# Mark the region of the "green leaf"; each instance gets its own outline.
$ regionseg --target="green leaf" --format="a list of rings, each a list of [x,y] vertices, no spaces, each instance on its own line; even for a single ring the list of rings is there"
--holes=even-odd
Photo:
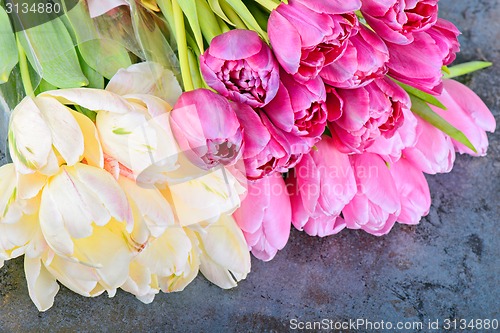
[[[15,35],[12,30],[9,18],[6,12],[3,7],[0,7],[0,48],[1,52],[0,61],[0,84],[7,82],[11,71],[15,67],[18,62],[18,53],[16,44]]]
[[[222,33],[218,23],[217,18],[206,1],[204,0],[196,0],[197,9],[198,13],[198,19],[203,35],[208,43],[210,44],[211,40]]]
[[[470,148],[472,151],[477,152],[477,151],[473,145],[465,135],[459,130],[449,123],[439,115],[433,111],[427,103],[423,100],[415,96],[410,95],[412,106],[411,110],[417,115],[427,122],[451,137],[452,138]]]
[[[248,27],[248,28],[253,30],[257,32],[264,40],[268,41],[267,33],[264,32],[260,27],[258,23],[254,17],[245,5],[241,0],[225,0],[235,11],[245,23]]]
[[[132,64],[127,50],[116,41],[108,39],[100,39],[94,24],[91,18],[87,8],[84,2],[79,2],[75,7],[65,14],[70,26],[69,30],[74,34],[81,57],[90,67],[101,75],[109,79],[121,68],[126,68]]]
[[[95,123],[97,115],[97,111],[93,111],[78,105],[74,105],[74,107],[77,111],[78,112],[86,116]]]
[[[54,90],[58,88],[52,85],[46,81],[45,80],[41,80],[36,92],[37,96],[40,93],[47,91]]]
[[[53,85],[60,88],[71,88],[84,86],[88,84],[88,80],[84,75],[81,70],[77,55],[70,35],[62,22],[59,18],[55,19],[41,25],[16,33],[29,61],[31,65],[44,80]]]
[[[86,87],[90,88],[104,89],[104,77],[98,72],[88,65],[80,54],[78,54],[80,62],[81,67],[84,74],[87,78],[89,82],[88,86]]]
[[[450,67],[448,67],[448,72],[450,73],[444,73],[444,78],[448,79],[467,74],[476,71],[492,66],[492,62],[475,61],[471,61],[473,62],[469,62],[460,64]]]
[[[177,1],[187,19],[194,34],[195,39],[199,48],[202,53],[204,49],[203,40],[200,24],[198,18],[198,12],[195,0],[184,0],[180,1]]]
[[[222,19],[228,23],[233,26],[235,26],[235,25],[226,15],[223,10],[219,1],[220,0],[208,0],[208,2],[213,12]]]
[[[407,85],[392,78],[390,78],[394,81],[405,90],[408,94],[413,95],[426,102],[430,104],[438,107],[444,110],[447,110],[446,106],[441,103],[435,96],[431,95],[411,86]]]

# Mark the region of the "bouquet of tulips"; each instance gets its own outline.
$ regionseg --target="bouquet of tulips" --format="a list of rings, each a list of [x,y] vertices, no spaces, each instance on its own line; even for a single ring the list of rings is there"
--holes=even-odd
[[[492,65],[478,61],[449,67],[459,49],[458,30],[452,23],[438,17],[438,0],[109,0],[59,1],[61,12],[31,25],[5,1],[0,2],[0,47],[5,51],[0,57],[0,103],[5,119],[9,116],[8,148],[12,162],[0,167],[0,263],[23,255],[30,298],[41,312],[52,306],[60,284],[83,296],[94,297],[106,291],[111,298],[119,288],[148,303],[160,292],[182,291],[199,273],[221,288],[234,288],[250,271],[250,253],[264,261],[271,260],[288,242],[291,226],[310,235],[324,237],[355,228],[378,236],[387,234],[396,223],[417,224],[431,207],[430,191],[424,175],[451,171],[457,153],[485,156],[488,144],[486,131],[495,131],[495,119],[478,96],[453,78]]]

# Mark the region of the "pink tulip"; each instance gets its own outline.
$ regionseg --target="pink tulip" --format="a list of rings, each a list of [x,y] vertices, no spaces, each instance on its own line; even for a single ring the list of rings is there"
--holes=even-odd
[[[270,49],[260,38],[257,33],[253,31],[236,29],[229,31],[214,38],[206,51],[200,58],[200,68],[206,83],[222,95],[234,101],[247,104],[253,107],[262,107],[271,101],[276,94],[279,86],[279,66]]]
[[[460,49],[460,45],[457,38],[460,32],[456,26],[452,23],[446,20],[442,19],[438,19],[435,25],[430,28],[427,32],[435,41],[441,52],[443,60],[443,65],[448,65],[452,63],[456,58],[456,54]]]
[[[367,148],[379,137],[391,138],[399,127],[404,124],[404,109],[409,110],[410,106],[409,98],[406,92],[389,79],[385,78],[376,80],[364,87],[355,89],[342,89],[330,90],[328,105],[329,119],[336,119],[328,125],[338,147],[343,153],[361,153]]]
[[[295,154],[300,154],[307,153],[314,144],[319,141],[326,127],[327,113],[325,102],[326,98],[325,86],[319,76],[304,83],[299,83],[289,74],[282,72],[280,87],[276,96],[263,110],[275,126],[279,129],[284,132],[288,142],[292,142],[291,147],[291,152]]]
[[[336,149],[332,138],[325,137],[317,144],[317,148],[304,156],[290,173],[287,179],[287,185],[292,205],[292,222],[298,230],[304,230],[310,235],[321,237],[337,233],[343,229],[345,225],[339,215],[346,204],[350,202],[356,193],[356,183],[353,170],[350,164],[348,155],[342,153]]]
[[[427,215],[430,209],[431,201],[429,186],[422,172],[405,158],[401,158],[399,161],[390,165],[390,172],[394,180],[399,197],[401,201],[401,211],[396,222],[406,224],[416,224],[420,221],[421,217]]]
[[[202,169],[210,169],[221,163],[225,165],[230,164],[238,158],[242,144],[243,138],[242,129],[235,113],[227,99],[207,89],[198,89],[193,91],[183,93],[178,100],[170,114],[172,131],[180,148],[193,163]]]
[[[389,59],[389,53],[386,45],[376,34],[364,26],[360,26],[358,34],[350,38],[346,51],[340,58],[331,64],[323,68],[320,74],[326,84],[340,88],[354,88],[363,86],[373,81],[374,79],[382,77],[386,74],[387,70],[386,64]]]
[[[239,103],[233,103],[233,107],[240,122],[243,129],[244,146],[242,155],[244,163],[247,179],[254,180],[260,179],[274,172],[285,172],[296,163],[297,157],[292,156],[289,144],[283,144],[283,140],[278,141],[277,136],[277,131],[263,112],[258,113],[248,105]]]
[[[416,144],[412,147],[407,148],[403,151],[403,155],[414,165],[419,169],[428,174],[445,173],[451,171],[455,160],[455,151],[450,137],[417,116],[417,125],[416,129],[417,133],[417,139]]]
[[[361,11],[368,24],[380,37],[389,42],[396,44],[404,45],[412,43],[414,33],[427,30],[436,22],[438,15],[438,0],[362,0],[362,6]]]
[[[475,153],[469,148],[455,140],[452,140],[456,150],[460,153],[466,153],[475,156],[485,156],[488,146],[488,139],[485,131],[495,132],[496,123],[495,119],[489,109],[479,97],[468,87],[454,80],[445,80],[443,92],[438,98],[449,110],[444,110],[431,106],[433,110],[450,123],[464,133],[476,149],[478,153]]]
[[[426,32],[422,32],[413,34],[413,40],[410,44],[402,45],[386,43],[389,50],[390,58],[387,65],[389,69],[389,75],[398,80],[430,94],[439,95],[442,90],[442,68],[444,61],[447,57],[440,48],[433,37]]]
[[[354,229],[360,229],[377,236],[384,235],[390,231],[397,219],[401,211],[401,199],[389,168],[381,157],[375,154],[367,153],[357,155],[351,155],[351,162],[355,172],[356,181],[358,186],[358,192],[342,211],[347,228]]]
[[[280,173],[263,178],[255,182],[248,182],[248,193],[241,206],[233,215],[238,225],[242,230],[249,248],[255,257],[264,261],[268,261],[274,258],[278,250],[283,249],[287,242],[290,234],[291,218],[291,211],[290,200],[288,196],[284,181]]]
[[[293,0],[287,4],[282,3],[271,14],[268,21],[268,33],[273,50],[280,64],[287,73],[295,75],[296,79],[302,82],[315,78],[324,66],[329,64],[337,59],[344,53],[350,36],[356,34],[358,25],[357,17],[353,12],[360,5],[358,1],[333,1]]]

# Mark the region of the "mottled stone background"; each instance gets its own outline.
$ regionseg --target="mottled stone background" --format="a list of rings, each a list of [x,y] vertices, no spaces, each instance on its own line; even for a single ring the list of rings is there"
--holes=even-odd
[[[152,305],[144,305],[129,294],[120,291],[112,300],[103,295],[95,299],[85,299],[63,288],[56,298],[54,307],[45,313],[39,313],[29,299],[21,259],[8,262],[0,272],[0,332],[57,331],[123,331],[152,332],[287,331],[289,319],[318,320],[325,318],[340,320],[363,318],[390,321],[421,321],[450,318],[500,318],[499,258],[500,186],[500,131],[490,136],[490,151],[486,158],[458,157],[454,170],[449,174],[428,177],[434,203],[430,213],[417,227],[397,225],[389,236],[378,238],[360,232],[346,231],[337,236],[324,239],[312,238],[294,230],[287,247],[269,264],[253,260],[252,273],[234,290],[224,291],[209,283],[201,275],[182,293],[158,296]],[[441,16],[452,21],[462,29],[462,50],[458,62],[480,59],[496,62],[493,68],[467,76],[463,80],[481,96],[500,122],[500,0],[441,0]]]

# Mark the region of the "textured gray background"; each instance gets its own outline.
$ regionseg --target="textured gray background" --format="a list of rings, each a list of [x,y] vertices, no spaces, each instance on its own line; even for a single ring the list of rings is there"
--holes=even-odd
[[[87,299],[76,295],[63,288],[56,298],[54,307],[45,313],[39,313],[29,299],[21,259],[10,261],[0,272],[0,332],[50,331],[151,331],[155,332],[186,331],[287,331],[289,319],[318,320],[324,318],[343,320],[359,318],[390,321],[423,321],[448,318],[499,318],[500,301],[499,280],[500,273],[498,224],[500,220],[500,131],[490,136],[490,151],[486,158],[458,157],[454,170],[449,174],[428,177],[434,203],[430,213],[417,227],[396,226],[389,236],[378,238],[360,232],[346,231],[337,236],[324,239],[312,238],[294,231],[287,247],[269,264],[253,260],[252,274],[234,290],[224,291],[208,283],[203,277],[199,277],[182,293],[158,296],[152,305],[144,305],[128,294],[120,291],[113,300],[103,296],[94,299]],[[498,122],[500,118],[500,2],[496,0],[441,0],[441,16],[452,21],[462,29],[462,51],[458,61],[481,59],[497,62],[494,68],[465,77],[464,81],[478,93],[492,110]]]

